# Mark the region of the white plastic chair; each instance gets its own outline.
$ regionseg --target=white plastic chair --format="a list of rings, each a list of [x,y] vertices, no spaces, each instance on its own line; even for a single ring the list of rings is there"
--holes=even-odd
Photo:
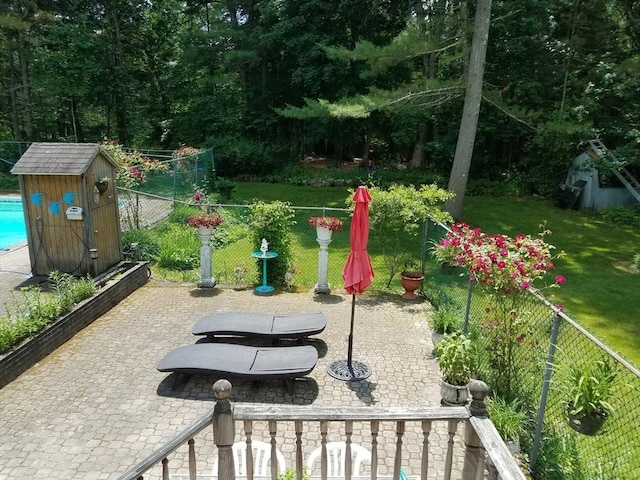
[[[253,473],[254,477],[270,477],[271,473],[271,446],[269,443],[253,440],[251,441],[254,464],[254,469]],[[232,447],[236,477],[247,477],[247,446],[246,442],[237,442]],[[284,456],[280,451],[276,449],[277,466],[278,474],[284,473],[286,468],[286,464]],[[217,477],[218,471],[218,459],[217,454],[214,463],[213,475]]]
[[[326,444],[327,452],[327,477],[345,477],[346,455],[346,442],[331,442]],[[352,465],[352,476],[360,476],[363,474],[362,465],[364,461],[371,462],[371,453],[365,448],[357,444],[351,443]],[[323,447],[317,447],[309,456],[307,460],[307,474],[312,475],[314,468],[314,464],[318,463],[318,470],[320,470],[321,452]]]

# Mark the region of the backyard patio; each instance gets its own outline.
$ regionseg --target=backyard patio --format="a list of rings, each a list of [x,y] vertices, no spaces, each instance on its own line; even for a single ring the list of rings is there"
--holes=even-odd
[[[252,290],[219,289],[201,290],[194,286],[153,280],[135,292],[44,360],[0,391],[0,415],[5,419],[0,427],[0,453],[9,460],[0,466],[0,478],[61,479],[65,478],[114,479],[194,422],[212,408],[214,377],[194,376],[187,381],[179,380],[174,390],[174,376],[158,372],[155,367],[158,361],[173,348],[196,342],[190,328],[206,313],[235,311],[288,313],[323,312],[328,320],[327,329],[311,342],[319,349],[318,365],[307,378],[295,381],[293,394],[289,394],[282,382],[270,381],[257,385],[234,379],[232,401],[237,404],[310,405],[321,407],[390,407],[439,406],[438,366],[432,357],[432,345],[424,311],[429,305],[421,301],[405,302],[394,296],[364,294],[358,297],[355,322],[354,359],[365,362],[373,372],[366,381],[345,383],[331,377],[325,372],[328,364],[346,356],[352,298],[341,290],[333,290],[331,294],[287,293],[257,297]],[[448,435],[436,429],[431,435],[433,469],[442,471]],[[403,468],[408,473],[419,472],[421,454],[417,448],[408,448]],[[295,446],[292,439],[280,447],[286,456],[292,455]],[[185,474],[187,465],[172,461],[172,472]],[[3,287],[13,277],[0,270]],[[460,470],[460,462],[455,460],[454,471]],[[461,443],[461,436],[456,434],[456,444]]]

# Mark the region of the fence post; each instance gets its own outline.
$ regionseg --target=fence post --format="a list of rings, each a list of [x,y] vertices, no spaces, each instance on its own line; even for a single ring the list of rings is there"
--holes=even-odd
[[[464,439],[465,441],[465,453],[462,476],[462,480],[474,480],[479,477],[478,473],[483,471],[484,465],[484,455],[479,436],[468,420],[465,425]],[[486,383],[479,380],[472,380],[469,384],[469,389],[472,399],[469,409],[471,415],[479,417],[487,416],[487,409],[484,401],[489,392],[489,388]]]
[[[536,429],[535,429],[529,467],[531,472],[535,471],[543,424],[545,411],[553,365],[561,318],[557,313],[553,318],[551,336],[544,376],[541,394],[541,398],[536,421]]]
[[[463,333],[466,334],[468,333],[470,308],[472,300],[472,295],[474,282],[468,280],[468,285],[467,300],[465,310],[463,330]]]
[[[217,401],[214,410],[212,422],[214,441],[217,447],[218,463],[218,470],[217,474],[219,479],[231,480],[235,480],[235,472],[232,447],[234,443],[235,433],[235,422],[233,416],[233,410],[230,402],[228,399],[231,393],[232,387],[231,383],[225,379],[220,379],[214,383],[213,387],[214,395]]]

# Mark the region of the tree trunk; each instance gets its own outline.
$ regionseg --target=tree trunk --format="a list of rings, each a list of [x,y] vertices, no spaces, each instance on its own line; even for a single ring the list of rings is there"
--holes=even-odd
[[[23,118],[23,127],[26,140],[32,140],[33,136],[31,90],[26,47],[27,42],[20,35],[20,46],[18,51],[18,55],[20,67],[20,74],[22,87],[23,101],[23,107],[24,111]]]
[[[419,127],[418,138],[414,146],[412,158],[410,163],[411,167],[416,168],[423,168],[426,163],[425,150],[425,146],[427,138],[427,132],[428,130],[426,122],[420,122]]]
[[[484,69],[489,31],[491,12],[491,0],[477,0],[476,11],[466,87],[465,98],[456,149],[448,186],[449,190],[455,193],[455,197],[445,203],[445,208],[454,218],[458,219],[462,216],[463,203],[474,146],[481,101]]]

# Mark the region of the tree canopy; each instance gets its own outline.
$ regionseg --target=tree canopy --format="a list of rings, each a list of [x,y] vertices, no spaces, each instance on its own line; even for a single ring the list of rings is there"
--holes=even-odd
[[[358,158],[375,166],[411,166],[447,176],[451,170],[460,126],[476,5],[476,1],[356,0],[254,0],[233,2],[209,0],[109,0],[93,1],[9,0],[0,4],[0,140],[43,141],[101,141],[108,138],[131,147],[173,149],[182,144],[214,148],[220,175],[261,174],[285,167],[313,153],[342,160]],[[640,139],[640,8],[632,0],[493,0],[478,124],[469,175],[476,178],[516,180],[524,192],[546,194],[562,179],[580,142],[597,136],[629,162],[637,162]]]

